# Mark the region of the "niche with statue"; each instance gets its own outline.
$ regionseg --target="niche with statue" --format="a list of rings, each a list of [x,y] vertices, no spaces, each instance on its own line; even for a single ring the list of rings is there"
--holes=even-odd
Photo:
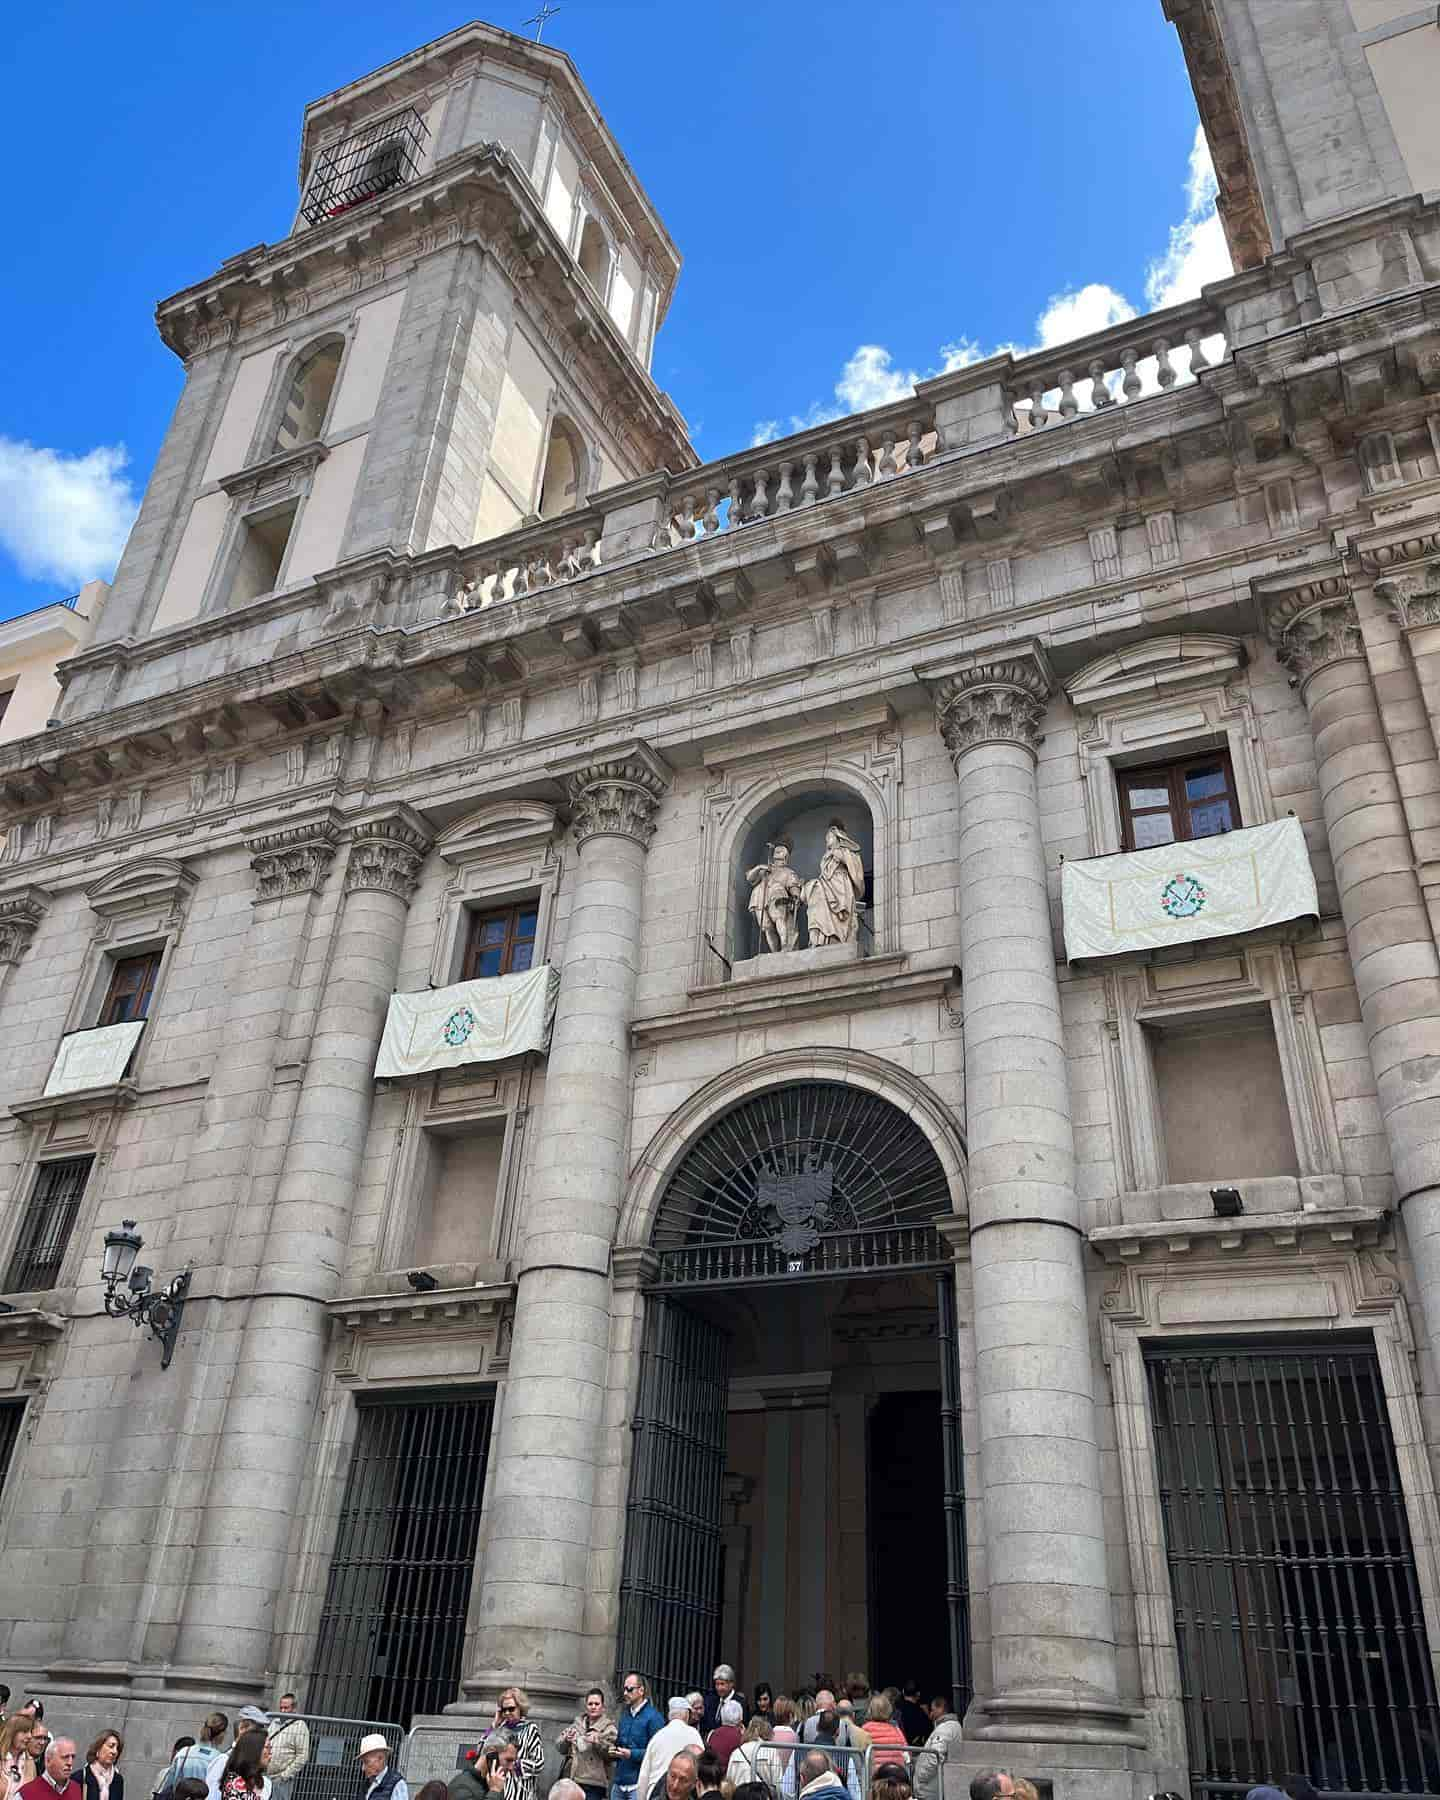
[[[830,790],[788,795],[756,819],[742,840],[734,879],[735,943],[740,952],[732,980],[858,959],[874,936],[870,910],[873,857],[872,823],[868,809],[851,795]]]

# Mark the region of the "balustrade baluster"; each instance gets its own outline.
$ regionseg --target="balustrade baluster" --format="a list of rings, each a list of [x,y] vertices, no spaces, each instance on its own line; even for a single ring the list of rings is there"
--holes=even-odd
[[[762,469],[757,472],[754,479],[754,486],[748,516],[751,521],[762,519],[768,515],[769,507],[767,484],[769,478],[768,471]]]
[[[1044,394],[1045,390],[1043,381],[1037,378],[1030,391],[1031,409],[1030,416],[1032,429],[1043,427],[1048,422],[1049,416],[1044,403]]]
[[[889,479],[898,473],[895,455],[895,432],[887,432],[882,435],[881,449],[876,464],[876,480]]]
[[[1133,349],[1127,349],[1121,353],[1121,363],[1124,374],[1122,390],[1127,401],[1132,400],[1140,393],[1142,384],[1136,368],[1138,352]]]
[[[1205,355],[1202,344],[1202,333],[1200,328],[1191,326],[1185,333],[1185,342],[1190,351],[1190,370],[1192,375],[1202,369],[1213,366]]]
[[[868,438],[862,437],[857,440],[857,450],[856,461],[852,476],[851,486],[852,490],[870,485],[873,479]]]
[[[780,463],[780,478],[775,501],[775,512],[779,513],[791,511],[795,505],[792,477],[794,466],[793,460],[785,460]]]
[[[1059,412],[1062,418],[1072,418],[1079,412],[1079,406],[1074,391],[1075,374],[1069,368],[1060,370],[1059,379],[1060,389]]]
[[[732,530],[738,529],[744,523],[744,510],[739,477],[732,477],[728,485],[729,489],[730,507],[728,517],[728,528]]]
[[[722,496],[719,488],[711,487],[706,492],[706,508],[702,521],[703,534],[712,535],[720,530],[718,507]]]
[[[827,483],[829,495],[833,497],[841,493],[844,488],[841,447],[837,445],[831,452],[831,462]]]
[[[915,421],[910,424],[908,432],[905,471],[909,472],[921,468],[923,459],[922,440],[923,433],[921,422]]]
[[[1160,337],[1155,340],[1154,348],[1157,364],[1157,381],[1162,390],[1167,390],[1176,383],[1177,373],[1170,360],[1170,344],[1168,339]]]
[[[1114,404],[1114,398],[1109,389],[1106,380],[1106,367],[1103,359],[1098,358],[1091,361],[1088,367],[1088,373],[1092,381],[1091,404],[1093,409],[1098,410]]]
[[[807,453],[804,458],[804,472],[801,489],[801,505],[806,506],[816,503],[819,497],[819,481],[817,473],[818,456],[814,453]]]
[[[693,540],[697,536],[696,521],[696,501],[694,496],[686,495],[682,502],[678,518],[678,527],[681,539],[685,541]]]

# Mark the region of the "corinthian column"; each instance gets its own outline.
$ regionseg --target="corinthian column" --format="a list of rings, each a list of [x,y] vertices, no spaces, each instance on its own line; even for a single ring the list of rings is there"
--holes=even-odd
[[[524,1677],[533,1692],[572,1701],[576,1680],[596,1677],[582,1629],[589,1589],[589,1556],[610,1332],[610,1257],[626,1175],[629,1114],[629,1034],[640,953],[644,860],[669,771],[641,745],[625,757],[587,767],[569,779],[578,862],[548,1062],[536,1160],[524,1205],[526,1233],[520,1264],[513,1340],[490,1490],[489,1525],[483,1558],[475,1664],[462,1684],[468,1697],[493,1696],[495,1682]]]
[[[219,1678],[243,1687],[261,1682],[270,1663],[275,1604],[284,1578],[292,1525],[313,1432],[329,1326],[326,1304],[337,1293],[348,1250],[352,1204],[365,1144],[374,1090],[374,1062],[399,963],[406,913],[430,839],[417,817],[404,810],[350,829],[342,903],[303,1080],[291,1123],[253,1294],[248,1303],[229,1394],[218,1429],[219,1448],[199,1522],[175,1659],[186,1671],[215,1670]],[[303,889],[314,877],[314,856],[304,845],[267,845],[255,864],[262,897],[278,898]]]
[[[1440,962],[1418,877],[1407,821],[1369,671],[1355,601],[1344,578],[1333,577],[1282,594],[1268,607],[1267,624],[1281,659],[1296,677],[1309,715],[1325,822],[1352,969],[1390,1153],[1395,1189],[1404,1220],[1432,1356],[1440,1367]]]
[[[935,686],[938,725],[957,771],[960,804],[958,909],[962,950],[970,1223],[980,1455],[993,1660],[993,1694],[976,1705],[985,1722],[967,1729],[967,1738],[1136,1743],[1116,1694],[1116,1664],[1096,1436],[1092,1364],[1064,1042],[1037,800],[1036,745],[1052,683],[1037,645],[1001,661],[968,663]]]

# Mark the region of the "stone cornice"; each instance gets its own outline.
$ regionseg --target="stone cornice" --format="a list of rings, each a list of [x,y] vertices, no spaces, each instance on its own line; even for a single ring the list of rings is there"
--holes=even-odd
[[[1375,1245],[1386,1228],[1387,1210],[1376,1206],[1348,1205],[1295,1212],[1243,1214],[1235,1217],[1151,1222],[1096,1228],[1089,1233],[1089,1244],[1109,1264],[1178,1260],[1195,1261],[1214,1257],[1233,1258],[1281,1250],[1304,1255],[1317,1250]]]

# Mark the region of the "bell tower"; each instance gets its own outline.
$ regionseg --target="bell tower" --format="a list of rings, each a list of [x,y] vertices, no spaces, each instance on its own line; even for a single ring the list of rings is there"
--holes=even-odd
[[[115,582],[101,637],[144,637],[261,601],[350,564],[482,541],[533,517],[568,511],[605,486],[695,461],[681,417],[649,377],[651,348],[679,275],[680,255],[566,55],[554,48],[475,22],[309,105],[303,122],[297,209],[284,239],[243,251],[157,309],[160,333],[185,363],[185,384]],[[69,711],[89,710],[83,682]]]

